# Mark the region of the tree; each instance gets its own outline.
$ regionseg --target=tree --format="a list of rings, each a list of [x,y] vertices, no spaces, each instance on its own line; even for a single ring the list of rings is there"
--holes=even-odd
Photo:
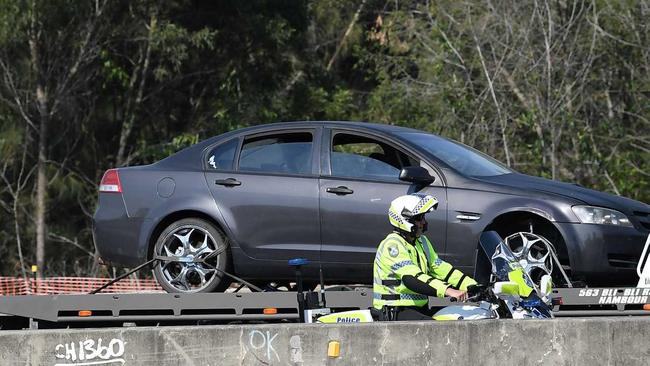
[[[5,81],[2,90],[2,99],[25,123],[27,132],[36,136],[36,196],[33,215],[36,228],[36,261],[41,276],[44,264],[47,233],[46,222],[48,174],[48,153],[54,141],[49,131],[51,122],[57,123],[57,128],[64,132],[66,119],[79,120],[78,101],[93,78],[95,70],[92,66],[98,56],[98,38],[106,2],[97,0],[93,3],[81,4],[71,1],[41,2],[33,0],[29,2],[16,3],[9,1],[2,2],[2,50],[0,54],[0,67]],[[9,29],[17,35],[8,38]]]

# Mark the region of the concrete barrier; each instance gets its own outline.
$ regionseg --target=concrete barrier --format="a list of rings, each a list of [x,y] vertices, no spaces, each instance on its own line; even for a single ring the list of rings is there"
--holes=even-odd
[[[588,319],[559,319],[543,321],[523,321],[505,320],[442,322],[406,322],[332,325],[274,324],[184,327],[117,328],[72,330],[0,331],[0,365],[356,365],[554,365],[650,365],[650,318],[592,318]],[[328,344],[331,340],[340,342],[340,356],[335,358],[328,357]]]

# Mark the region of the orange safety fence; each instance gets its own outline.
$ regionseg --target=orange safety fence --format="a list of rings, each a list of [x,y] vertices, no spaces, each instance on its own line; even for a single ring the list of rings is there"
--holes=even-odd
[[[104,278],[66,277],[31,278],[27,279],[19,277],[0,277],[0,295],[46,295],[69,294],[87,294],[107,283],[112,279]],[[122,293],[165,292],[154,279],[137,279],[125,278],[101,291],[103,293]]]

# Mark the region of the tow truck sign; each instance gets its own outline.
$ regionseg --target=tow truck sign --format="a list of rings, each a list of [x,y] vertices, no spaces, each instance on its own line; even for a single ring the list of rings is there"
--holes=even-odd
[[[650,288],[624,288],[620,289],[616,288],[587,288],[579,290],[578,297],[598,298],[597,304],[647,304],[650,296]]]
[[[648,255],[649,255],[648,251],[650,246],[650,236],[649,234],[640,258],[639,262],[637,266],[637,273],[639,276],[639,281],[636,287],[643,288],[650,288],[650,266],[649,262],[650,262]]]

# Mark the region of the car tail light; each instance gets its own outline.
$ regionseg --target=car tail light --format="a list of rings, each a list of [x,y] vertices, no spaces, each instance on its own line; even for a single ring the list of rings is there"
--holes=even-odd
[[[121,183],[119,178],[119,174],[117,169],[110,169],[105,172],[100,184],[99,188],[99,192],[118,193],[122,193],[122,188]]]

